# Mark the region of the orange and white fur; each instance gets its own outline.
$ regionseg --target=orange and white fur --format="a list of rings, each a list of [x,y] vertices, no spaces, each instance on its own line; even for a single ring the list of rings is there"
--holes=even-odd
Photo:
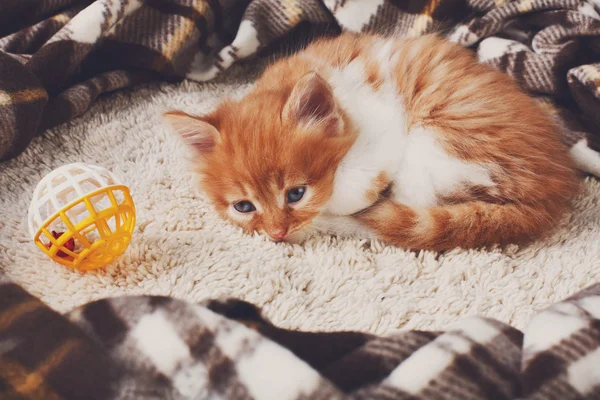
[[[300,52],[270,65],[249,94],[239,101],[225,100],[212,113],[196,117],[175,110],[164,115],[169,124],[195,151],[194,161],[202,188],[222,215],[247,230],[265,233],[274,241],[298,241],[314,229],[342,235],[353,234],[375,237],[404,248],[441,250],[513,243],[523,243],[547,233],[563,215],[579,184],[566,148],[559,140],[558,126],[508,76],[478,63],[472,52],[435,36],[400,39],[363,35],[344,34],[336,38],[319,40]]]

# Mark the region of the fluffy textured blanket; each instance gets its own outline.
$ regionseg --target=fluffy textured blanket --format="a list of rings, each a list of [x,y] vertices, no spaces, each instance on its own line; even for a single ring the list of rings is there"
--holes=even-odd
[[[36,133],[83,114],[100,94],[152,79],[187,78],[195,80],[209,80],[239,59],[248,57],[269,47],[295,29],[306,25],[335,33],[341,30],[370,31],[400,35],[420,35],[434,30],[443,32],[452,40],[477,51],[481,60],[509,73],[525,88],[540,98],[564,126],[564,141],[572,147],[574,156],[582,170],[600,176],[600,141],[594,133],[600,125],[599,82],[600,73],[600,18],[591,0],[459,0],[398,1],[384,0],[105,0],[43,0],[36,2],[5,0],[0,3],[0,88],[0,160],[14,157],[24,150]],[[292,46],[306,42],[304,37],[291,42]]]
[[[191,304],[165,297],[124,297],[90,303],[61,316],[14,284],[0,285],[0,397],[4,399],[242,399],[246,400],[337,399],[600,399],[600,285],[595,285],[539,313],[523,332],[494,320],[474,318],[461,321],[443,332],[409,331],[384,337],[354,332],[311,333],[284,330],[271,325],[251,304],[232,300]]]

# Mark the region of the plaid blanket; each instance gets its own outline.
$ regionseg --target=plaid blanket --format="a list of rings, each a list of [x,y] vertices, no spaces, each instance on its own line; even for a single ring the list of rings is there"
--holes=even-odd
[[[407,331],[384,337],[355,332],[310,333],[280,329],[265,320],[256,307],[244,302],[233,300],[192,304],[166,297],[123,297],[92,302],[65,315],[59,315],[15,284],[0,284],[0,399],[66,399],[277,399],[370,399],[600,399],[600,283],[539,313],[523,333],[495,320],[473,318],[461,321],[444,332]]]
[[[538,97],[563,126],[564,138],[582,171],[600,176],[600,105],[600,18],[596,9],[597,1],[583,0],[298,0],[1,0],[0,6],[0,161],[17,156],[39,132],[74,118],[85,112],[101,94],[155,79],[177,80],[185,78],[201,81],[212,79],[239,60],[284,46],[287,51],[303,45],[317,34],[336,34],[342,30],[371,31],[396,35],[419,35],[432,31],[443,33],[450,39],[478,52],[480,60],[510,74],[526,89]]]

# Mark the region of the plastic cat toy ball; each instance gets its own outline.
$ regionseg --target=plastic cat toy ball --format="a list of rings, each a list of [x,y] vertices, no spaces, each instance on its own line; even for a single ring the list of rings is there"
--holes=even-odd
[[[135,206],[127,186],[121,184],[115,176],[105,168],[81,163],[74,163],[57,168],[42,179],[35,189],[28,215],[29,232],[37,246],[53,260],[65,266],[80,270],[89,270],[106,266],[122,254],[129,245],[135,225]]]

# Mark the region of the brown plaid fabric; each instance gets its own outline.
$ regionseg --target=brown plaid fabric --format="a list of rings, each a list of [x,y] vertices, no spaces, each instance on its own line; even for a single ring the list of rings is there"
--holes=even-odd
[[[328,399],[558,399],[600,399],[600,283],[543,311],[533,318],[524,333],[494,320],[475,318],[463,320],[443,332],[406,331],[385,338],[357,332],[302,332],[280,329],[265,320],[256,307],[244,302],[232,300],[191,304],[170,298],[149,296],[116,298],[89,303],[65,315],[59,315],[16,285],[6,282],[0,285],[0,399],[235,399]]]
[[[153,79],[191,79],[201,81],[212,79],[237,61],[276,48],[278,43],[286,42],[286,50],[304,44],[315,36],[314,32],[338,33],[342,30],[373,31],[388,35],[420,35],[434,31],[477,52],[481,61],[506,72],[541,101],[564,128],[564,140],[572,149],[573,156],[583,171],[600,176],[600,106],[600,19],[596,1],[589,0],[97,0],[2,0],[0,6],[0,160],[17,156],[37,133],[78,116],[85,112],[99,95]]]

